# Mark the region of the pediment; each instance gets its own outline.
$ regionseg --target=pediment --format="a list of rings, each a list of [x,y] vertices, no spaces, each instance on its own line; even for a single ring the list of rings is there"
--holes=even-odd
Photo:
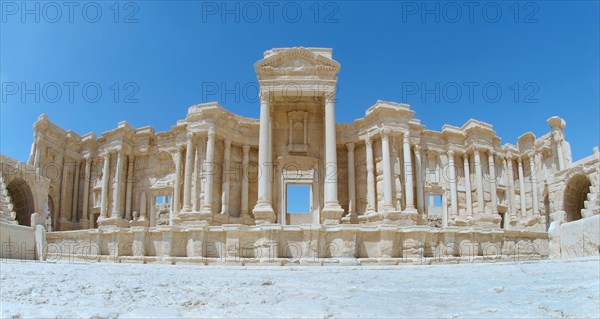
[[[295,48],[279,49],[273,52],[267,52],[264,59],[255,64],[255,69],[257,73],[312,73],[315,71],[337,73],[341,67],[339,63],[321,54],[315,52],[310,49],[301,47]]]

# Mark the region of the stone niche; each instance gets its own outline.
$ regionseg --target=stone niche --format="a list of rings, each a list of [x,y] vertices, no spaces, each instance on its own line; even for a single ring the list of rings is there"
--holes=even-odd
[[[290,154],[299,155],[306,155],[308,152],[308,129],[307,124],[308,116],[308,112],[302,111],[291,111],[287,113],[288,117],[288,126],[289,130],[288,137],[288,145],[287,149]]]

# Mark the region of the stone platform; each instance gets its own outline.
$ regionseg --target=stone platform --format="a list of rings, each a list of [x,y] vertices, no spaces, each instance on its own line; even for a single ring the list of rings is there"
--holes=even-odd
[[[483,260],[499,261],[539,259],[548,257],[548,233],[539,232],[496,229],[456,228],[437,229],[426,226],[401,227],[390,225],[367,226],[363,225],[310,225],[292,226],[270,225],[249,226],[243,225],[224,225],[201,227],[182,227],[174,226],[95,229],[47,233],[48,260],[76,260],[149,263],[153,262],[172,263],[259,265],[284,265],[288,264],[317,265],[403,264],[458,263],[466,261]]]

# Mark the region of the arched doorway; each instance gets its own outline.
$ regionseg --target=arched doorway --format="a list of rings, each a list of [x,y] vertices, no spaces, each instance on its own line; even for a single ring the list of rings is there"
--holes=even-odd
[[[588,178],[583,175],[579,174],[572,177],[567,183],[564,196],[564,208],[566,215],[567,222],[578,220],[582,218],[581,211],[584,207],[584,203],[587,199],[587,195],[590,189],[591,183]]]
[[[13,209],[16,214],[16,219],[19,225],[30,226],[30,216],[34,211],[34,205],[33,196],[30,188],[24,180],[20,179],[15,179],[8,184],[7,189],[10,196],[12,200],[13,205]]]

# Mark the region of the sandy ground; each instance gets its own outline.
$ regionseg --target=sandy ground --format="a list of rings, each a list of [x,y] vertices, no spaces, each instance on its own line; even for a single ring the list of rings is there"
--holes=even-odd
[[[395,317],[494,318],[519,317],[537,318],[559,317],[600,317],[600,261],[597,257],[567,261],[532,261],[524,263],[479,263],[455,265],[413,266],[373,266],[321,267],[317,266],[271,267],[256,267],[145,264],[117,264],[113,263],[0,261],[0,313],[2,317],[98,317],[102,318],[199,317]]]

